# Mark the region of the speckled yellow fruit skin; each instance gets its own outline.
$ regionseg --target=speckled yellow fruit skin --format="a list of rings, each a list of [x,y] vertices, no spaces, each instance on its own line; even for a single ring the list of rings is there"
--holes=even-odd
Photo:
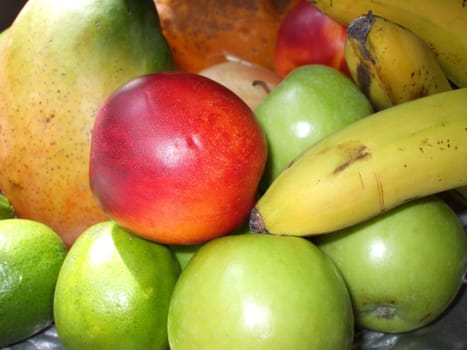
[[[168,307],[174,286],[180,272],[180,268],[174,254],[167,246],[140,238],[130,233],[111,221],[106,221],[92,226],[82,234],[71,248],[64,262],[57,281],[54,303],[55,324],[60,338],[67,350],[113,350],[127,349],[164,350],[168,345],[167,320]]]
[[[0,169],[0,189],[11,201],[19,216],[43,222],[60,234],[69,247],[78,235],[92,224],[106,220],[105,216],[93,199],[88,182],[88,164],[91,133],[96,113],[103,100],[116,88],[134,77],[151,72],[172,69],[173,65],[171,53],[164,38],[161,34],[156,10],[152,0],[69,0],[30,0],[24,7],[0,44]]]
[[[0,348],[25,339],[42,330],[52,323],[54,291],[59,271],[67,253],[66,247],[61,239],[53,230],[41,223],[29,220],[12,218],[0,220]]]

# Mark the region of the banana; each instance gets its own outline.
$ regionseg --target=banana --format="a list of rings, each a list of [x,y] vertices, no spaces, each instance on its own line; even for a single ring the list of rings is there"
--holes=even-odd
[[[369,12],[365,15],[359,16],[350,23],[347,29],[348,34],[345,45],[345,56],[348,67],[353,79],[370,100],[376,110],[380,110],[421,97],[437,93],[451,90],[452,88],[433,51],[428,45],[410,30],[394,22]]]
[[[249,224],[251,230],[255,232],[288,235],[305,236],[332,232],[364,221],[413,199],[467,185],[467,87],[423,97],[377,112],[334,133],[307,149],[282,172],[259,199],[250,213]]]
[[[308,0],[327,15],[347,27],[353,19],[370,11],[374,14],[388,19],[411,30],[429,45],[434,51],[447,77],[458,87],[467,87],[467,38],[466,34],[467,22],[467,6],[466,1],[460,0],[375,0]]]

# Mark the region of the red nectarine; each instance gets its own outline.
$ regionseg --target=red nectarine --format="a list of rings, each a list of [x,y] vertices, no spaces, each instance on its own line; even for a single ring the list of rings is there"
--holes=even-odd
[[[197,74],[177,72],[166,72],[147,75],[131,81],[114,92],[101,107],[96,118],[91,142],[90,165],[90,183],[93,194],[105,212],[120,225],[142,237],[162,243],[183,244],[202,242],[228,233],[245,221],[256,199],[256,191],[266,162],[267,148],[265,137],[250,108],[233,92],[215,81]]]

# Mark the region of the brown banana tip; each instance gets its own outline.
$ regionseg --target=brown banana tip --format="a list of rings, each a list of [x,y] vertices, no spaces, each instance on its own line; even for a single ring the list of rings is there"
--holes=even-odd
[[[250,231],[258,233],[269,233],[266,228],[263,220],[261,214],[256,207],[251,210],[251,211],[249,219],[249,227]]]
[[[348,36],[354,38],[358,41],[363,42],[365,41],[367,36],[371,29],[374,20],[373,15],[370,10],[366,15],[362,15],[354,19],[349,25],[347,29]]]

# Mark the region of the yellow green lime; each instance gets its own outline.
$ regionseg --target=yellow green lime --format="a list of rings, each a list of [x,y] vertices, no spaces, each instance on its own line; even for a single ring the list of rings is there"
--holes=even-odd
[[[169,302],[180,271],[180,268],[174,254],[168,246],[139,238],[111,221],[106,221],[92,226],[80,235],[70,250],[64,262],[58,278],[55,296],[54,307],[55,324],[60,338],[67,350],[107,349],[111,350],[130,349],[159,350],[166,349],[168,344],[167,327],[167,318]]]
[[[53,319],[53,307],[54,291],[59,271],[67,253],[66,247],[61,239],[54,231],[44,224],[26,219],[13,218],[0,220],[0,347],[9,345],[27,338],[49,326]]]

